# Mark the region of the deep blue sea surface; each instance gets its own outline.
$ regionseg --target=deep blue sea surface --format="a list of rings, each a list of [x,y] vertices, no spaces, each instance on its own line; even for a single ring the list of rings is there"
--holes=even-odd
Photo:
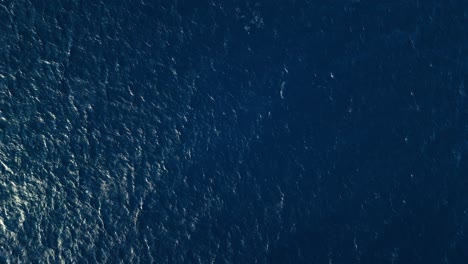
[[[359,264],[468,263],[468,104],[465,80],[468,76],[468,3],[456,0],[361,1],[281,0],[258,1],[208,0],[0,0],[0,263],[264,263]]]

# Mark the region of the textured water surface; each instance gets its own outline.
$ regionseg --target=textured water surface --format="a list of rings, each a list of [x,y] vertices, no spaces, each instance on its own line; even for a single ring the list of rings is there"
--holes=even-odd
[[[468,179],[468,106],[465,81],[468,72],[467,5],[461,1],[305,1],[162,1],[154,0],[126,1],[0,0],[0,263],[426,263],[466,263],[468,256]]]

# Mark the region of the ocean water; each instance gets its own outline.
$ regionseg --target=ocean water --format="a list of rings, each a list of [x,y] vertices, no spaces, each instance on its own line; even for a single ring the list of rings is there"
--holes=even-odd
[[[395,263],[468,263],[468,105],[465,79],[468,75],[468,5],[462,1],[274,0],[270,1],[110,0],[1,0],[0,5],[0,263]]]

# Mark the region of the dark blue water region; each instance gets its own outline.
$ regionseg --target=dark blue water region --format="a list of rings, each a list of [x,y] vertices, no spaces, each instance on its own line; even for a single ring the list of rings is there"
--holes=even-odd
[[[468,143],[467,60],[468,54],[467,5],[464,1],[374,1],[354,0],[332,1],[279,0],[265,1],[166,1],[160,0],[113,1],[3,0],[0,6],[0,263],[323,263],[327,264],[370,263],[467,263],[468,257]]]

